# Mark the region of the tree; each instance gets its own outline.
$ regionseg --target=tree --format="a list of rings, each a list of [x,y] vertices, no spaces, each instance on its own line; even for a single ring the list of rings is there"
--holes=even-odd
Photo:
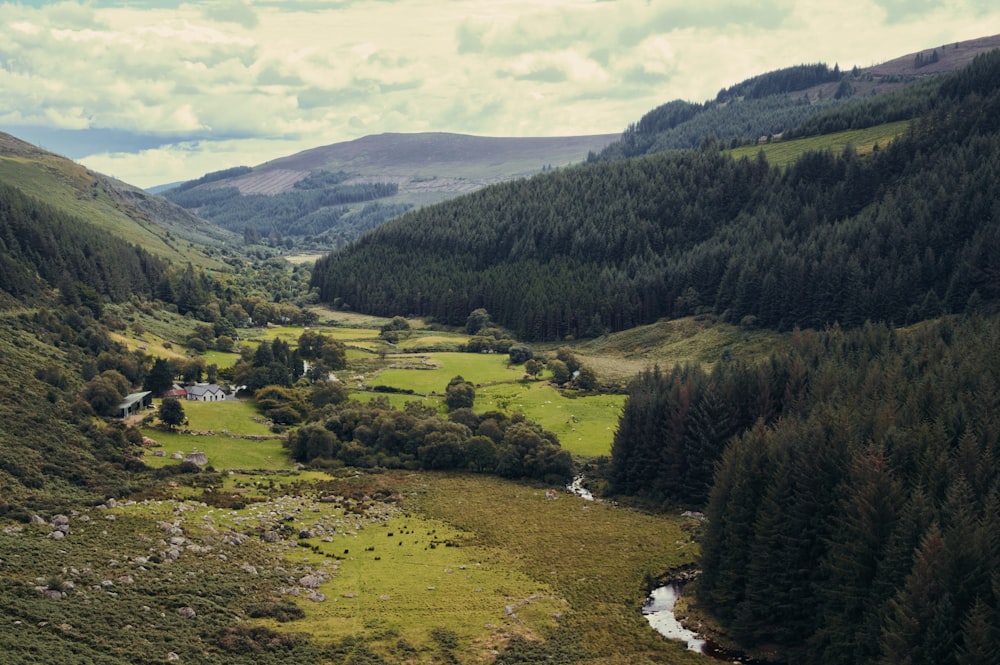
[[[171,388],[173,384],[173,371],[170,364],[166,359],[160,358],[156,358],[150,371],[146,376],[142,386],[144,390],[152,392],[154,397],[158,397]]]
[[[471,408],[475,400],[475,388],[473,384],[464,380],[461,376],[456,376],[451,380],[446,388],[445,402],[451,412],[452,411],[463,408]]]
[[[525,344],[513,344],[509,350],[509,359],[512,364],[521,364],[533,358],[533,352],[530,346]]]
[[[183,423],[185,419],[185,413],[182,404],[178,398],[168,397],[163,399],[158,411],[158,417],[168,428],[172,430],[177,426]]]
[[[120,382],[108,375],[115,374],[121,377],[119,373],[113,370],[108,370],[90,380],[83,388],[82,397],[99,416],[114,416],[118,405],[124,399],[127,389],[123,390],[124,376]]]
[[[469,335],[476,335],[480,330],[494,326],[490,316],[486,309],[482,308],[477,308],[471,312],[467,319],[465,326],[465,332]]]

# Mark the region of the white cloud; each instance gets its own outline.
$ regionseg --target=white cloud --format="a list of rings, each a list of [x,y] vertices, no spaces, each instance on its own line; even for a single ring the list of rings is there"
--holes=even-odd
[[[219,136],[227,140],[170,146],[135,154],[108,152],[87,159],[88,166],[107,165],[121,178],[148,186],[158,178],[187,179],[211,170],[279,157],[299,149],[386,131],[452,131],[511,136],[617,132],[655,106],[678,97],[699,102],[743,78],[785,65],[816,61],[864,66],[929,46],[1000,32],[1000,10],[984,0],[963,0],[915,5],[892,0],[766,0],[752,5],[734,0],[678,0],[595,2],[588,0],[409,0],[398,2],[221,0],[216,3],[103,4],[98,0],[33,7],[0,1],[0,129],[16,134],[18,125],[118,129],[141,134]]]

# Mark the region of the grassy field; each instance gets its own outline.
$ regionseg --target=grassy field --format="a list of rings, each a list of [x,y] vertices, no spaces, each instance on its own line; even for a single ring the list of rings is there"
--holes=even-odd
[[[909,121],[901,121],[859,130],[852,130],[817,136],[741,147],[729,151],[735,160],[745,157],[752,159],[762,150],[770,164],[784,167],[796,160],[805,152],[830,150],[835,153],[841,153],[846,146],[851,146],[861,155],[870,153],[876,145],[884,146],[906,132],[909,126]]]
[[[390,366],[368,382],[372,385],[385,385],[412,390],[418,393],[443,393],[449,381],[458,375],[479,385],[514,381],[523,376],[523,367],[509,366],[507,355],[447,352],[443,353],[406,354],[389,357]]]
[[[621,411],[625,401],[625,395],[609,395],[601,394],[570,397],[544,382],[533,382],[528,384],[490,386],[477,391],[475,410],[481,412],[496,409],[509,413],[522,412],[528,419],[538,422],[543,428],[556,434],[562,447],[576,455],[595,456],[609,454]]]
[[[209,402],[183,401],[183,406],[188,422],[185,427],[189,432],[170,432],[158,429],[145,428],[143,434],[159,443],[166,456],[160,457],[152,455],[155,449],[146,449],[145,461],[150,467],[158,468],[171,464],[179,464],[178,460],[171,459],[171,455],[176,452],[187,454],[196,450],[206,454],[209,464],[217,469],[290,469],[293,464],[279,438],[271,433],[267,425],[259,421],[259,415],[252,403],[241,401]],[[272,437],[265,440],[251,440],[232,436]]]
[[[680,517],[647,515],[561,493],[552,498],[541,488],[484,476],[399,472],[332,477],[318,472],[230,473],[213,483],[210,477],[185,477],[167,489],[172,494],[107,510],[93,525],[74,519],[71,535],[57,545],[40,527],[7,543],[5,572],[0,584],[24,584],[20,577],[47,573],[50,589],[67,581],[89,585],[58,603],[22,593],[11,613],[34,612],[72,626],[49,634],[13,624],[18,645],[84,643],[97,651],[113,634],[106,624],[136,626],[112,641],[117,658],[156,663],[158,652],[177,651],[185,662],[241,663],[278,654],[269,647],[247,650],[218,639],[236,626],[265,628],[268,641],[291,633],[309,638],[279,652],[300,663],[355,662],[368,652],[394,663],[469,665],[492,661],[496,653],[513,646],[523,662],[584,662],[594,665],[697,663],[701,657],[655,634],[640,613],[649,580],[676,566],[689,564],[698,552],[691,538],[695,523]],[[248,608],[265,604],[297,604],[305,616],[289,623],[247,616]],[[175,559],[161,563],[164,532],[182,535]],[[178,618],[179,607],[195,608],[197,621]],[[88,590],[102,578],[113,594]],[[30,552],[32,566],[20,564]]]

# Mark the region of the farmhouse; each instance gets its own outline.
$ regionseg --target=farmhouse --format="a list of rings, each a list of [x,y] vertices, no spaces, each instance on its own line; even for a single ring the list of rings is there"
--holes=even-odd
[[[127,418],[138,413],[143,409],[152,407],[152,393],[148,391],[143,392],[130,393],[116,408],[116,413],[119,418]]]
[[[187,393],[186,389],[175,385],[174,387],[167,391],[163,393],[163,397],[172,397],[178,399],[186,399]]]
[[[224,390],[219,386],[215,384],[197,384],[186,389],[186,399],[196,401],[224,401],[227,396]]]

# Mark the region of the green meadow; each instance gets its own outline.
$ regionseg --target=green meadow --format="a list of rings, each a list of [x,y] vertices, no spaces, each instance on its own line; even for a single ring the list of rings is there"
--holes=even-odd
[[[164,453],[163,457],[152,455],[155,449],[147,449],[144,462],[155,468],[180,463],[170,457],[174,452],[190,453],[196,450],[206,454],[209,464],[217,469],[288,469],[293,465],[278,436],[271,433],[267,425],[263,423],[252,402],[245,401],[201,402],[184,400],[182,403],[188,423],[183,429],[190,430],[172,432],[159,429],[145,428],[143,434],[157,442]],[[269,438],[262,440],[237,438],[237,435]]]
[[[830,151],[838,154],[850,145],[861,155],[869,153],[877,146],[884,146],[905,133],[910,125],[910,121],[900,121],[857,130],[851,130],[811,137],[744,146],[729,151],[734,159],[747,158],[754,159],[761,150],[770,164],[784,167],[795,161],[805,152]]]

